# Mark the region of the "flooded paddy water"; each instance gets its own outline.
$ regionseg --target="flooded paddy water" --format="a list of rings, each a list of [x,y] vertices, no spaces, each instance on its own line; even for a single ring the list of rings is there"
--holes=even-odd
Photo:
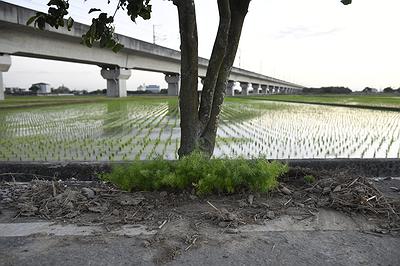
[[[180,135],[178,106],[175,99],[133,99],[113,100],[95,103],[16,109],[4,109],[0,111],[0,161],[112,161],[157,158],[176,159]],[[260,101],[261,100],[239,99],[227,99],[223,108],[214,156],[219,157],[239,157],[252,158],[263,157],[272,159],[331,158],[400,158],[400,112],[301,104]]]

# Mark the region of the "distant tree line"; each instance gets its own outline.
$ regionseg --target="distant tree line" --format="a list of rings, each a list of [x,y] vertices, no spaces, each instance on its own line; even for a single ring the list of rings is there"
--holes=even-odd
[[[398,90],[391,88],[393,87],[385,87],[387,88],[383,89],[383,93],[400,93],[400,88],[396,89]],[[366,93],[376,93],[379,91],[375,88],[367,87],[361,92]]]
[[[305,88],[303,89],[303,93],[308,94],[348,94],[352,93],[352,90],[347,87],[331,86],[330,87],[312,88]],[[383,91],[383,93],[399,93],[400,95],[400,88],[396,89],[391,88],[393,87],[386,87]],[[369,87],[367,87],[362,90],[362,93],[379,93],[378,89]]]
[[[128,89],[127,94],[129,95],[133,95],[148,94],[152,95],[153,94],[167,94],[168,92],[168,90],[166,89],[161,89],[160,92],[155,92],[148,90],[144,90],[140,91],[142,90],[130,91]]]
[[[397,90],[390,87],[388,87],[384,89],[383,92],[386,93],[400,93],[400,86]]]
[[[332,86],[330,87],[312,88],[305,88],[303,89],[303,93],[316,94],[349,94],[353,91],[346,87],[338,87]]]

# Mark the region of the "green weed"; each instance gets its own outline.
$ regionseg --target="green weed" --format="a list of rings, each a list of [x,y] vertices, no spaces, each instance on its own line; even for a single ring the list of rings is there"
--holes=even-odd
[[[305,182],[310,184],[315,182],[315,177],[312,175],[306,175],[305,177],[304,175],[304,180]]]
[[[114,168],[111,173],[103,174],[102,178],[115,184],[121,188],[128,191],[141,190],[149,191],[165,189],[176,190],[195,189],[197,193],[202,195],[213,193],[233,193],[241,189],[245,189],[255,192],[266,192],[276,187],[278,183],[277,178],[288,171],[288,166],[277,162],[269,162],[264,159],[253,160],[237,159],[217,159],[209,160],[199,153],[195,153],[178,161],[170,161],[159,159],[151,161],[136,161],[128,166],[119,166]]]

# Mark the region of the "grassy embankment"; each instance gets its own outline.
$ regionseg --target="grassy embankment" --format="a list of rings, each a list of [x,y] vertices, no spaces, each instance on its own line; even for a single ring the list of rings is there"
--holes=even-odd
[[[344,106],[364,108],[396,110],[400,111],[400,95],[391,94],[393,95],[275,95],[261,96],[247,97],[252,99],[274,101],[289,102],[298,103],[319,104],[335,106]]]

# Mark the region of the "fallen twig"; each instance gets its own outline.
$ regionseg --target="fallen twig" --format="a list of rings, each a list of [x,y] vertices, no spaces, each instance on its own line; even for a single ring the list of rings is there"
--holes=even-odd
[[[206,201],[212,208],[219,212],[222,212],[220,210],[208,201]]]
[[[188,251],[196,242],[198,238],[198,236],[196,236],[192,241],[185,249],[185,251]]]
[[[350,187],[358,181],[359,177],[358,176],[355,180],[350,183],[347,187],[348,189]]]
[[[371,200],[376,198],[376,196],[373,196],[371,197],[366,200],[367,202]]]
[[[56,197],[57,192],[56,194],[56,190],[55,185],[53,180],[52,182],[53,196],[54,197]]]
[[[163,220],[165,221],[157,228],[161,229],[162,229],[162,228],[167,222],[167,220]]]
[[[292,198],[291,198],[283,205],[285,206],[291,202],[292,200]]]

